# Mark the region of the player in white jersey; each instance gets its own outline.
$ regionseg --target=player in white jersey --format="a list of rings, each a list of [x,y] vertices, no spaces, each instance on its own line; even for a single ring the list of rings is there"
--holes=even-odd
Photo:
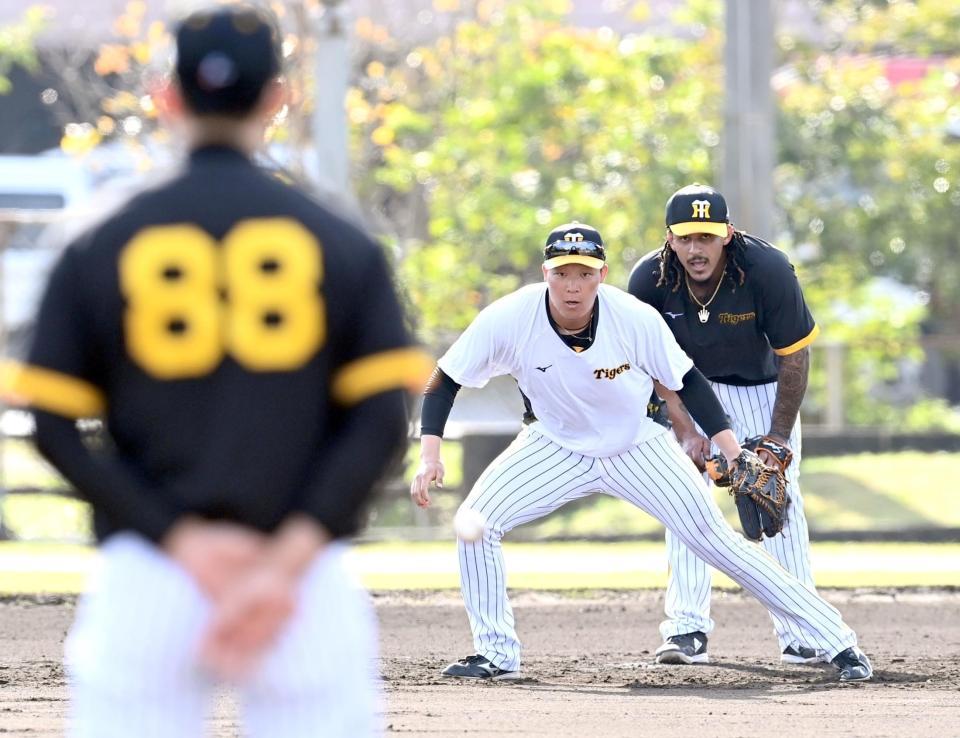
[[[698,471],[671,434],[644,415],[654,380],[677,392],[693,416],[732,465],[745,463],[750,453],[741,449],[708,382],[683,352],[657,312],[621,290],[602,284],[607,274],[606,253],[599,232],[575,221],[552,230],[544,247],[543,283],[526,286],[486,307],[440,360],[425,394],[421,422],[421,464],[410,488],[413,501],[423,508],[430,504],[429,484],[442,484],[444,469],[440,456],[443,428],[459,386],[482,387],[492,376],[513,375],[536,418],[484,472],[460,508],[477,512],[487,523],[479,540],[458,540],[462,593],[472,630],[475,653],[447,666],[443,675],[471,679],[510,679],[520,676],[521,646],[507,593],[501,539],[512,528],[545,516],[569,502],[598,492],[621,498],[653,515],[702,559],[727,574],[833,660],[842,681],[869,679],[873,670],[838,611],[727,525]]]
[[[782,533],[762,540],[763,547],[786,569],[813,589],[808,532],[799,482],[801,436],[798,412],[807,384],[810,345],[820,331],[806,305],[796,273],[783,253],[759,238],[733,229],[724,195],[708,187],[694,183],[673,193],[666,206],[667,235],[663,247],[641,258],[630,275],[628,291],[663,314],[677,341],[711,383],[739,439],[764,435],[782,448],[792,449],[792,460],[785,469],[791,499]],[[701,663],[707,661],[707,636],[715,625],[710,617],[710,571],[676,536],[666,533],[669,568],[665,619],[660,628],[664,643],[656,651],[660,663]],[[712,454],[710,441],[695,426],[674,394],[664,391],[676,437],[695,464],[703,468],[704,457]],[[783,663],[814,664],[825,658],[784,620],[773,617]]]

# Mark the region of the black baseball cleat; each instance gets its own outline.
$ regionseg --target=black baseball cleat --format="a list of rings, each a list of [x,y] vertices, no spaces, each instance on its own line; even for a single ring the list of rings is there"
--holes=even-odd
[[[789,646],[783,650],[780,659],[781,662],[786,664],[805,665],[813,665],[830,661],[822,652],[812,648],[804,646]]]
[[[483,680],[508,680],[520,678],[520,672],[503,670],[493,664],[485,657],[477,654],[463,658],[448,666],[441,672],[443,676],[459,678]]]
[[[684,664],[709,663],[709,658],[707,651],[707,637],[703,632],[697,631],[686,634],[671,636],[655,651],[656,663],[663,664]]]
[[[833,665],[839,669],[840,673],[839,680],[843,682],[864,681],[870,679],[873,673],[872,665],[866,655],[856,647],[851,647],[836,655],[832,660]]]

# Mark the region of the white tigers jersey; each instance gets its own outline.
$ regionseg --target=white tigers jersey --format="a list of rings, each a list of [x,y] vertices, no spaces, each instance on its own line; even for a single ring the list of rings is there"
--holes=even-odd
[[[596,334],[590,347],[578,353],[566,345],[552,326],[547,313],[547,285],[543,283],[525,286],[487,306],[438,362],[440,369],[461,385],[480,389],[493,377],[508,374],[516,379],[538,419],[531,427],[568,450],[597,457],[616,455],[665,431],[646,416],[646,406],[653,387],[653,377],[673,391],[682,388],[682,378],[693,366],[656,310],[617,288],[602,283],[598,293]]]

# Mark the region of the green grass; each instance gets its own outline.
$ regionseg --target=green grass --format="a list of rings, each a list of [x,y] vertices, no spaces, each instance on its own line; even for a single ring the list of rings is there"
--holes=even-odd
[[[805,459],[802,466],[800,483],[810,528],[813,534],[841,530],[874,531],[892,531],[916,528],[960,528],[960,505],[955,504],[951,480],[955,470],[960,467],[960,453],[905,453],[875,455],[866,454]],[[645,513],[617,499],[598,495],[566,506],[541,521],[524,527],[517,533],[530,540],[558,537],[622,536],[658,534],[663,528]],[[411,524],[412,507],[406,495],[379,503],[375,525],[392,526]],[[447,490],[432,492],[435,508],[431,514],[432,523],[448,527],[457,506],[465,493],[447,484]],[[739,527],[733,501],[725,491],[717,489],[714,497],[732,526]],[[447,448],[457,449],[456,444],[445,444],[444,455],[448,456]]]
[[[960,453],[934,453],[905,452],[894,454],[864,454],[836,457],[816,457],[802,461],[800,484],[812,530],[854,529],[873,530],[894,530],[915,527],[960,527],[960,505],[956,504],[956,471],[960,462]]]
[[[813,534],[838,530],[889,531],[917,528],[960,528],[960,506],[956,502],[953,479],[960,464],[960,453],[932,453],[906,452],[880,455],[865,454],[804,459],[801,469],[800,485],[810,529]],[[531,537],[650,534],[663,528],[644,513],[620,501],[601,495],[564,508],[528,529]],[[717,489],[714,496],[732,526],[739,527],[733,501],[725,491]]]
[[[38,494],[10,495],[3,501],[3,521],[8,528],[16,533],[18,538],[29,540],[55,540],[75,542],[89,542],[92,538],[91,524],[88,505],[78,500],[63,497],[58,495]]]
[[[39,457],[31,443],[22,439],[4,438],[0,437],[0,468],[2,468],[4,484],[8,487],[27,486],[35,486],[41,488],[48,488],[60,485],[59,477],[46,462]]]
[[[41,593],[74,593],[81,590],[96,562],[96,551],[91,546],[76,544],[54,544],[6,542],[0,544],[0,594]]]
[[[812,534],[839,530],[886,531],[920,528],[960,528],[960,505],[956,504],[952,481],[960,462],[960,453],[907,453],[805,458],[801,471],[801,487]],[[654,535],[662,531],[658,523],[644,513],[619,500],[600,495],[567,506],[538,522],[519,529],[515,536],[535,541],[553,537],[586,537]],[[91,537],[86,504],[51,495],[9,495],[0,501],[0,513],[5,524],[22,540],[88,541]],[[446,489],[433,492],[434,505],[428,515],[418,514],[403,491],[379,501],[374,511],[372,533],[384,528],[404,527],[407,535],[426,537],[449,529],[453,514],[466,492],[457,488],[461,478],[460,445],[450,442],[443,447],[448,471]],[[56,478],[22,442],[9,441],[4,445],[3,468],[8,485],[57,486]],[[739,525],[731,498],[722,490],[716,490],[715,498],[733,526]],[[415,450],[411,450],[406,478],[412,477],[416,459]],[[421,532],[413,532],[416,523],[424,523]]]
[[[511,588],[563,590],[663,588],[666,580],[666,561],[662,543],[518,543],[506,541],[504,551]],[[812,548],[813,569],[818,586],[845,588],[872,587],[960,587],[960,544],[872,543],[815,543]],[[387,543],[356,546],[350,554],[350,565],[367,587],[375,590],[448,589],[459,588],[457,555],[453,541],[430,543]],[[88,546],[26,543],[0,543],[0,594],[33,593],[72,593],[80,591],[97,564],[94,550]],[[715,588],[732,589],[737,585],[719,573],[714,578]]]

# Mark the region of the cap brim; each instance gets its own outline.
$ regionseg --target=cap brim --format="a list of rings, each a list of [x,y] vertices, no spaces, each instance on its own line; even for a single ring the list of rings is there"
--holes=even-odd
[[[685,236],[700,233],[707,233],[723,237],[728,236],[728,223],[706,222],[703,221],[699,222],[689,222],[673,224],[667,227],[676,235]]]
[[[605,261],[598,258],[585,255],[563,255],[554,257],[543,262],[543,266],[548,269],[551,269],[570,264],[580,264],[591,268],[600,269],[605,265]]]

